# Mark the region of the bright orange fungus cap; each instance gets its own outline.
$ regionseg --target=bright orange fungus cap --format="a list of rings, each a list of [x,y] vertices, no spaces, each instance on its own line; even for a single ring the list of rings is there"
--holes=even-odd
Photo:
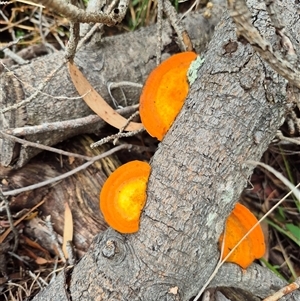
[[[237,203],[234,209],[228,218],[226,223],[225,236],[225,240],[222,259],[224,259],[233,248],[241,239],[257,222],[256,217],[244,206],[239,203]],[[235,250],[226,261],[235,263],[245,269],[256,259],[260,258],[264,255],[265,251],[265,245],[264,236],[260,225],[257,225],[252,231]],[[221,234],[219,241],[219,247],[221,248],[224,235],[225,234]]]
[[[147,184],[151,169],[149,164],[141,161],[132,161],[125,164],[115,170],[109,177],[104,184],[100,194],[100,208],[106,222],[114,229],[122,233],[133,233],[138,231],[139,225],[140,215],[146,201],[146,192]]]
[[[189,89],[189,86],[187,78],[187,71],[192,61],[196,59],[197,54],[193,52],[181,52],[183,53],[176,54],[164,61],[151,72],[145,83],[140,99],[140,106],[139,110],[142,123],[149,134],[161,141],[166,133],[169,129],[183,105]]]

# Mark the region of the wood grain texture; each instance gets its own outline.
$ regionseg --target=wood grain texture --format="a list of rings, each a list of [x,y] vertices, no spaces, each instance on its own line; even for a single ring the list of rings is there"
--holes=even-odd
[[[44,217],[50,215],[54,228],[59,237],[60,242],[63,234],[64,222],[65,201],[69,204],[73,216],[74,234],[73,243],[77,252],[78,258],[82,257],[88,249],[95,235],[101,231],[105,230],[107,226],[100,211],[99,204],[99,196],[100,190],[107,177],[121,164],[115,156],[110,156],[96,162],[91,166],[61,181],[45,187],[27,192],[22,193],[14,197],[10,201],[10,207],[12,212],[17,212],[26,208],[30,209],[43,199],[45,202],[39,210],[40,214],[40,220],[32,219],[25,223],[24,228],[25,234],[32,238],[37,240],[44,248],[55,253],[53,242],[50,237],[49,230],[43,221]],[[57,154],[45,152],[19,170],[4,171],[0,173],[8,179],[8,184],[2,188],[5,191],[15,188],[24,187],[53,178],[71,170],[84,163],[84,160],[78,159],[71,160],[67,157],[61,157]],[[91,157],[97,155],[108,149],[108,146],[102,146],[99,148],[91,150],[89,146],[95,141],[88,136],[84,135],[73,139],[63,144],[64,149],[74,152],[84,153]]]

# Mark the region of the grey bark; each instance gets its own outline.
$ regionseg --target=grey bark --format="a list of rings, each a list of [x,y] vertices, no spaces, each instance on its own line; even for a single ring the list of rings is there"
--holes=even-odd
[[[298,98],[298,93],[289,94],[289,88],[287,82],[267,66],[249,45],[244,45],[237,41],[231,19],[225,13],[204,56],[206,61],[197,72],[197,80],[192,86],[184,107],[155,154],[151,163],[152,168],[147,191],[147,203],[141,218],[140,229],[135,235],[121,235],[110,229],[98,235],[95,239],[89,251],[73,269],[59,275],[56,281],[34,299],[35,301],[48,300],[167,300],[188,300],[196,294],[211,274],[218,260],[219,254],[217,243],[226,219],[246,184],[252,169],[244,162],[250,159],[258,160],[267,148],[283,120],[293,96]],[[278,289],[282,284],[269,275],[266,279],[260,269],[253,266],[246,273],[252,279],[245,284],[246,288],[264,297]],[[288,30],[293,29],[292,41],[296,47],[300,28],[300,23],[293,0],[281,1],[281,11]],[[276,39],[263,6],[256,1],[248,1],[252,8],[256,27],[274,44]],[[222,269],[229,269],[222,274],[229,285],[242,280],[242,272],[239,267],[227,264]],[[235,51],[227,53],[224,47],[230,42],[238,43]],[[300,300],[297,292],[290,296],[288,300]],[[178,287],[178,292],[174,295],[169,289]],[[286,11],[292,12],[287,18]]]

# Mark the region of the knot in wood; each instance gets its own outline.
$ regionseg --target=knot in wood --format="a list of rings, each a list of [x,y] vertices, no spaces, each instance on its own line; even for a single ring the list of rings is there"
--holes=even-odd
[[[102,253],[103,256],[109,259],[112,259],[118,252],[117,244],[116,241],[112,240],[107,240],[105,245],[103,246]]]
[[[223,50],[224,48],[225,52],[224,54],[228,54],[230,55],[235,52],[236,52],[238,47],[238,43],[235,41],[229,40],[229,42],[224,45],[223,46]]]
[[[98,250],[100,251],[95,254],[96,256],[95,260],[100,269],[103,269],[103,266],[106,265],[114,270],[116,267],[121,265],[127,256],[128,252],[127,245],[123,236],[112,229],[108,229],[104,235],[100,236],[98,241],[99,245]],[[97,240],[96,243],[97,245]]]

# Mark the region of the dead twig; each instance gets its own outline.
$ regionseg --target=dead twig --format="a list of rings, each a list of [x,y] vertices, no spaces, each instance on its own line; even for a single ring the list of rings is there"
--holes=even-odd
[[[73,61],[76,51],[77,47],[80,37],[80,23],[78,22],[70,21],[70,36],[68,41],[67,46],[65,50],[65,59]],[[76,0],[71,0],[70,3],[71,4],[75,6],[76,6],[77,2]]]
[[[294,138],[286,137],[283,135],[281,131],[277,131],[276,138],[278,138],[280,141],[287,142],[298,145],[300,145],[300,138],[298,137],[299,138]]]
[[[163,9],[163,0],[157,0],[157,39],[156,58],[156,64],[159,65],[161,61],[162,42],[162,27]]]
[[[13,220],[10,210],[9,203],[7,199],[4,195],[0,186],[0,198],[5,204],[6,211],[8,220],[10,225],[10,228],[12,232],[14,235],[14,246],[12,251],[15,252],[17,249],[19,242],[19,235],[18,231],[15,226]]]
[[[26,213],[21,217],[13,223],[15,227],[17,225],[31,214],[31,213],[45,202],[45,200],[43,200],[38,203],[38,204],[33,207]],[[5,238],[8,236],[11,231],[11,230],[9,227],[5,232],[0,235],[0,244],[4,242]],[[4,197],[6,194],[6,192],[3,192]]]
[[[193,46],[191,41],[187,32],[181,25],[180,19],[176,11],[174,6],[171,4],[169,0],[165,0],[167,1],[163,1],[163,9],[176,33],[177,33],[178,39],[179,48],[183,51],[191,51],[193,50]]]
[[[17,54],[12,51],[8,48],[5,48],[3,51],[6,56],[11,58],[13,60],[18,64],[20,65],[24,65],[28,63],[28,62],[29,61],[25,60]]]
[[[263,300],[264,301],[277,301],[284,296],[285,296],[296,290],[300,288],[300,277],[298,277],[294,282],[289,284],[281,289],[277,292],[271,296],[268,297]]]
[[[124,94],[124,93],[122,89],[123,86],[128,86],[138,88],[142,88],[143,86],[142,84],[126,81],[123,81],[119,82],[108,82],[107,85],[108,92],[116,108],[122,108],[122,107],[114,97],[112,94],[112,90],[116,88],[120,88],[120,89],[124,96]],[[124,97],[125,101],[124,102],[127,107],[127,102],[125,97]],[[139,106],[137,103],[136,108],[140,107]]]
[[[132,145],[130,144],[123,144],[103,153],[99,155],[94,157],[87,162],[70,171],[65,173],[61,175],[45,181],[35,184],[22,188],[3,192],[4,197],[5,196],[9,196],[16,195],[22,192],[28,191],[42,187],[56,182],[66,178],[86,168],[94,163],[94,162],[103,158],[109,156],[118,151],[125,149],[131,149]]]
[[[38,143],[32,142],[22,139],[16,137],[5,133],[6,132],[0,131],[0,137],[5,138],[11,141],[22,144],[26,147],[27,146],[29,146],[52,152],[71,157],[80,158],[80,159],[89,160],[93,158],[91,157],[82,155],[65,151],[55,148],[44,145]]]
[[[52,242],[55,244],[57,251],[60,257],[64,264],[66,263],[66,259],[63,252],[61,247],[59,243],[58,244],[57,236],[53,228],[51,220],[51,216],[49,214],[45,219],[46,226],[47,226],[50,232]]]
[[[84,35],[79,42],[78,45],[77,49],[80,49],[92,36],[96,31],[97,30],[102,30],[104,26],[105,25],[101,23],[99,24],[100,23],[93,25]],[[118,1],[119,0],[113,0],[109,5],[105,11],[106,14],[112,13],[111,12],[116,5]]]
[[[99,146],[109,142],[113,140],[114,140],[113,144],[115,145],[116,144],[118,139],[126,137],[130,137],[134,136],[139,133],[143,132],[145,130],[144,128],[139,130],[127,132],[120,132],[116,134],[106,137],[90,145],[91,148],[93,149]]]

